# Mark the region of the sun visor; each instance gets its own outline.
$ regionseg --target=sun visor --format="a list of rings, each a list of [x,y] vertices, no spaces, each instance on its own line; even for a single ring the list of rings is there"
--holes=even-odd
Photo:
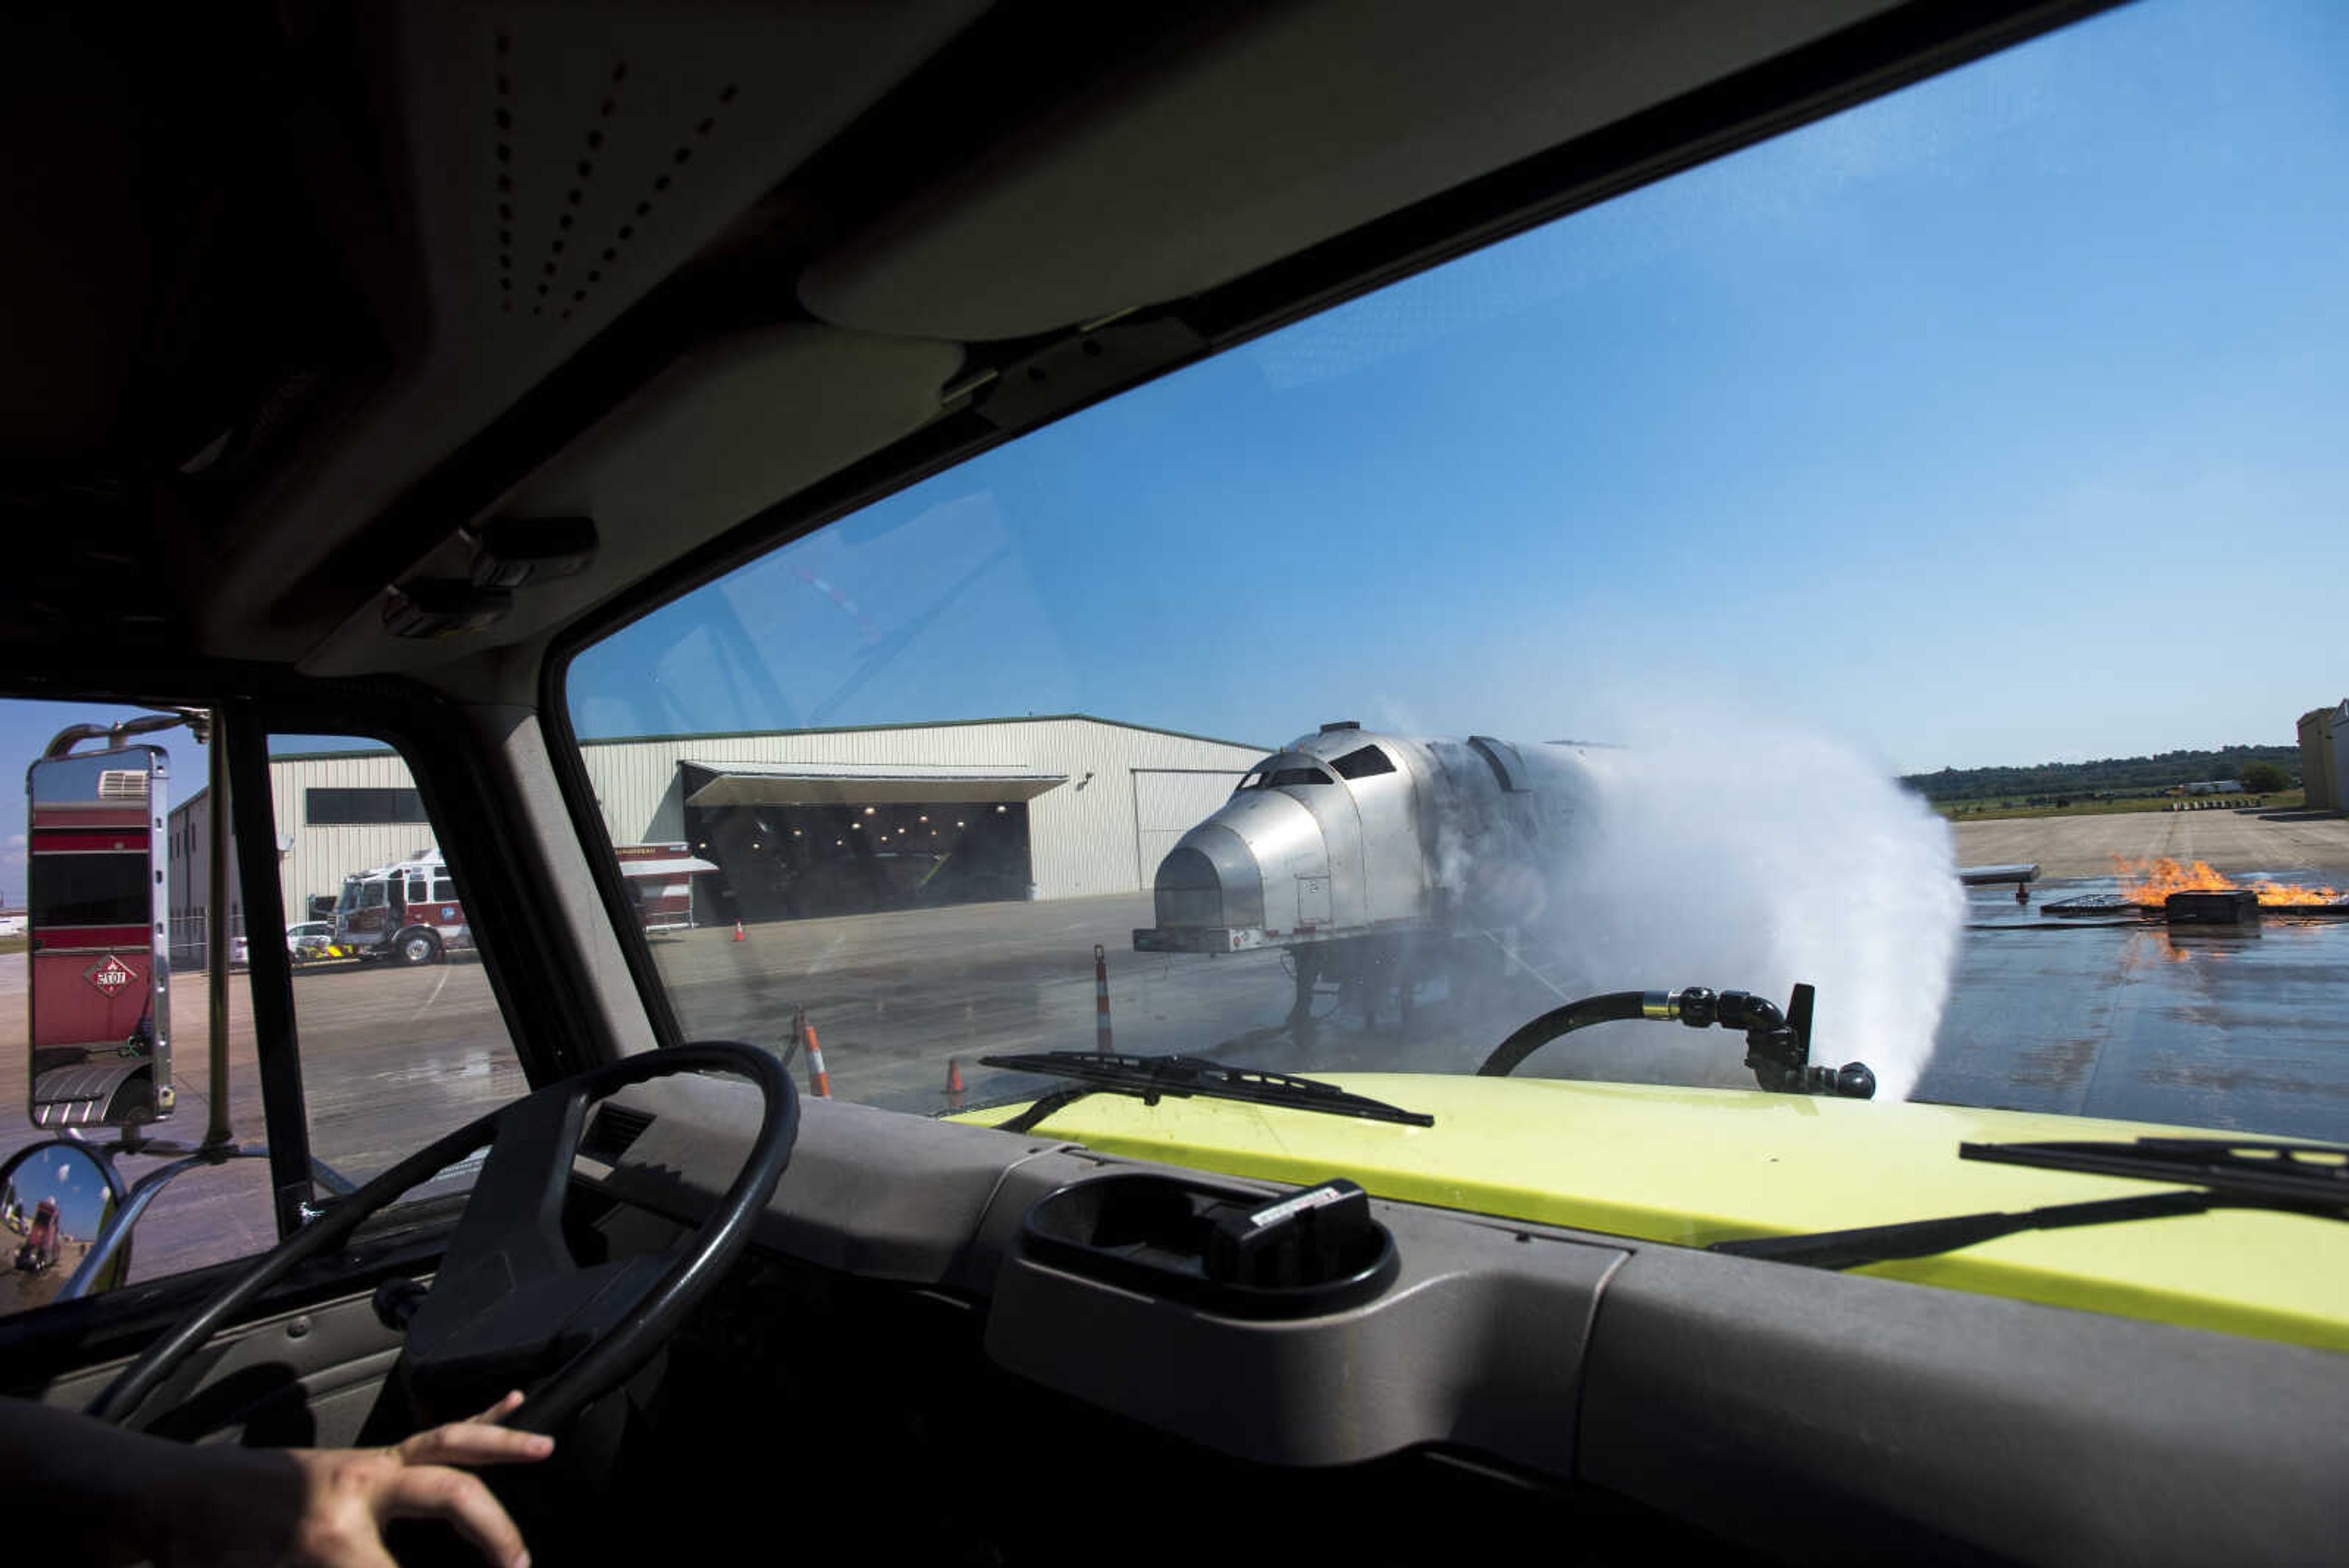
[[[579,438],[497,508],[499,519],[592,518],[599,541],[593,561],[579,574],[517,590],[510,615],[477,634],[429,641],[402,641],[385,631],[380,601],[365,606],[302,662],[305,673],[330,675],[427,668],[482,649],[517,642],[554,626],[824,474],[896,440],[937,416],[939,389],[963,362],[958,346],[850,334],[807,323],[753,329],[700,345]],[[471,545],[454,538],[419,564],[418,571],[463,577],[474,563]]]
[[[1466,16],[1406,0],[1325,0],[1257,10],[1204,43],[1172,50],[1118,84],[1094,83],[1082,110],[1037,128],[867,227],[802,275],[800,297],[816,317],[859,330],[973,341],[1018,337],[1195,293],[1821,36],[1885,6],[1884,0],[1806,0],[1765,6],[1742,0],[1604,0],[1481,6]]]

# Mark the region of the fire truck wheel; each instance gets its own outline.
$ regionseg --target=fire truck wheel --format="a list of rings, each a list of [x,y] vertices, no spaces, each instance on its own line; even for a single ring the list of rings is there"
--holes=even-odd
[[[397,956],[402,963],[413,966],[427,964],[437,961],[441,955],[441,944],[436,934],[427,929],[408,930],[399,937],[396,945]]]

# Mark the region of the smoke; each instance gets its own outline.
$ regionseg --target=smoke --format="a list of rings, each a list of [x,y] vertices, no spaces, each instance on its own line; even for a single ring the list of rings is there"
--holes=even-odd
[[[1553,950],[1524,954],[1565,995],[1696,986],[1758,992],[1785,1006],[1797,981],[1818,987],[1811,1060],[1832,1064],[1863,1060],[1877,1073],[1879,1098],[1905,1098],[1927,1064],[1954,968],[1965,906],[1947,825],[1879,768],[1842,744],[1794,731],[1761,728],[1745,715],[1693,732],[1634,739],[1622,749],[1582,748],[1589,799],[1552,879],[1566,919],[1541,922]],[[1529,1064],[1532,1069],[1753,1087],[1737,1036],[1648,1023],[1602,1026],[1546,1053],[1573,1059]]]

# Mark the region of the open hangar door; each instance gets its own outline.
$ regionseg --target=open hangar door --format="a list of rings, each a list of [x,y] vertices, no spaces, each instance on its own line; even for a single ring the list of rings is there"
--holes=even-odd
[[[1157,867],[1185,833],[1208,816],[1226,800],[1245,774],[1241,770],[1137,769],[1133,771],[1136,830],[1136,861],[1138,886],[1146,891],[1154,888]]]
[[[1065,776],[984,770],[890,772],[840,766],[687,763],[686,828],[696,852],[719,866],[721,876],[697,879],[697,918],[710,924],[799,919],[1027,898],[1033,877],[1028,802]]]

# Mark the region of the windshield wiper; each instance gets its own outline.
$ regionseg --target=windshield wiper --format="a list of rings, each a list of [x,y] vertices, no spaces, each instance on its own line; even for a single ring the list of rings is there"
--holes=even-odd
[[[2224,1208],[2258,1208],[2349,1220],[2349,1147],[2212,1138],[2144,1137],[2132,1142],[2068,1141],[2008,1144],[1960,1144],[1960,1158],[2182,1184],[2190,1190],[2041,1207],[2016,1212],[1992,1211],[1840,1231],[1718,1242],[1709,1251],[1832,1270],[1937,1254],[2025,1231],[2196,1214]]]
[[[1077,1085],[1044,1096],[1019,1115],[997,1125],[998,1129],[1023,1133],[1071,1102],[1096,1092],[1128,1093],[1154,1105],[1164,1096],[1220,1098],[1421,1127],[1433,1126],[1434,1117],[1351,1093],[1332,1085],[1282,1074],[1226,1065],[1205,1058],[1183,1055],[1141,1056],[1075,1051],[982,1056],[980,1064],[1077,1079]]]
[[[2272,1198],[2285,1203],[2349,1208],[2349,1146],[2227,1138],[2151,1137],[2127,1143],[2095,1140],[1959,1145],[1961,1158],[2188,1184],[2230,1197],[2250,1199]]]

